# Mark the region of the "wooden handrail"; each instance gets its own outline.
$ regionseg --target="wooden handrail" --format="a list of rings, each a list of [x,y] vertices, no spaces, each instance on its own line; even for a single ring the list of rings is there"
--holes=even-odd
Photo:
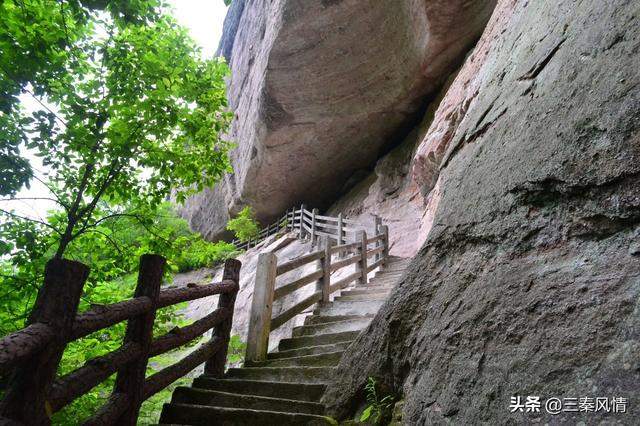
[[[229,293],[239,284],[233,280],[223,280],[222,282],[202,285],[192,285],[187,287],[175,288],[166,290],[160,293],[158,304],[159,309],[165,307],[188,301],[199,299],[218,294]]]
[[[388,228],[382,225],[380,218],[375,217],[375,235],[369,239],[363,229],[345,227],[344,223],[358,226],[357,222],[343,219],[340,213],[337,218],[319,215],[315,209],[310,212],[305,209],[303,204],[299,217],[292,221],[291,229],[298,229],[300,240],[309,232],[312,248],[315,244],[318,237],[322,237],[324,248],[285,262],[278,265],[278,260],[274,253],[264,253],[259,256],[250,320],[245,363],[250,364],[266,360],[270,332],[284,324],[314,304],[328,302],[330,294],[351,285],[354,281],[361,285],[366,285],[368,281],[368,273],[385,264],[389,254]],[[273,302],[310,284],[317,280],[316,291],[272,319]],[[275,288],[275,282],[277,277],[314,262],[320,262],[320,269]],[[357,270],[335,283],[331,284],[331,275],[335,272],[355,264]],[[356,241],[344,244],[344,237],[347,232],[356,234]],[[347,258],[341,258],[345,252],[357,253]],[[334,254],[339,254],[341,260],[332,260]],[[332,246],[332,240],[338,241],[338,245]],[[338,223],[331,226],[325,222]],[[373,261],[369,264],[368,259],[374,257]],[[369,248],[369,244],[375,244],[374,248]],[[336,232],[323,232],[328,230]]]
[[[233,314],[233,307],[239,287],[240,261],[226,260],[222,282],[218,283],[160,290],[165,261],[160,255],[143,255],[141,261],[135,297],[129,300],[108,305],[96,306],[81,314],[76,314],[82,287],[88,275],[88,269],[82,264],[65,260],[50,260],[45,271],[45,281],[40,291],[28,325],[23,329],[0,340],[0,372],[13,372],[4,398],[0,404],[0,417],[10,422],[26,424],[49,424],[49,413],[58,411],[114,374],[118,374],[113,392],[107,403],[85,424],[110,424],[135,425],[141,402],[205,361],[206,373],[219,377],[224,370]],[[66,343],[126,320],[127,332],[122,346],[118,349],[89,361],[83,366],[59,378],[54,377]],[[157,309],[190,300],[206,297],[215,294],[220,294],[218,309],[190,325],[172,330],[163,336],[153,339],[152,328]],[[145,370],[149,358],[179,347],[214,328],[213,338],[182,360],[145,380]]]
[[[342,268],[353,264],[361,260],[361,256],[362,255],[358,254],[331,264],[331,265],[330,269],[332,273]]]
[[[74,340],[84,337],[96,331],[106,328],[123,321],[141,314],[148,312],[152,309],[152,302],[150,298],[146,297],[140,297],[108,305],[100,305],[76,316],[73,326],[71,339]]]
[[[360,245],[359,241],[354,243],[344,244],[343,245],[333,246],[331,250],[332,254],[333,254],[353,249],[358,248]]]
[[[54,338],[56,333],[54,328],[44,323],[33,323],[22,329],[8,335],[0,340],[0,373],[6,373],[16,366],[19,362],[24,361],[43,349]]]
[[[303,287],[318,280],[324,276],[324,271],[320,270],[307,275],[288,284],[275,289],[273,297],[274,301],[279,299],[293,292],[298,289]]]
[[[323,249],[318,251],[314,252],[294,259],[277,266],[276,271],[276,275],[281,275],[287,272],[289,272],[299,267],[320,259],[325,255]]]
[[[305,309],[311,306],[316,303],[322,299],[322,292],[318,291],[303,300],[292,307],[288,309],[277,317],[271,320],[270,325],[270,330],[272,331],[279,327],[297,315]]]

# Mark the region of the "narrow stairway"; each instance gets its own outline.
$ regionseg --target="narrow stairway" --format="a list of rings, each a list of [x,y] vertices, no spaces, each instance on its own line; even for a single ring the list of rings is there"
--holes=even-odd
[[[224,378],[220,379],[204,376],[196,378],[191,387],[179,387],[175,389],[171,402],[164,405],[160,424],[199,425],[328,425],[327,420],[323,417],[325,408],[320,401],[333,372],[346,349],[370,322],[403,273],[409,260],[390,256],[388,264],[371,279],[369,284],[347,288],[331,302],[314,310],[313,314],[307,317],[303,326],[294,328],[292,337],[280,341],[278,351],[269,353],[267,361],[246,367],[229,369]]]

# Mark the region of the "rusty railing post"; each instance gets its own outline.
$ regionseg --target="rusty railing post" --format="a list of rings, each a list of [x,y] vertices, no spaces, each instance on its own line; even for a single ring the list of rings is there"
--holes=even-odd
[[[275,254],[270,252],[260,254],[258,260],[249,324],[245,362],[249,364],[253,361],[262,361],[266,360],[268,348],[274,292],[276,276],[277,258]]]
[[[141,356],[123,367],[117,374],[113,395],[122,394],[126,396],[128,404],[127,410],[118,418],[114,424],[126,426],[136,426],[138,415],[143,399],[143,390],[150,346],[153,336],[153,326],[155,319],[158,299],[166,262],[164,257],[152,254],[141,255],[140,261],[137,285],[135,290],[134,297],[148,297],[152,303],[152,310],[128,320],[123,344],[134,343],[141,347]]]
[[[75,319],[83,286],[89,274],[88,267],[78,262],[61,259],[52,259],[46,264],[43,285],[39,291],[32,311],[26,324],[45,323],[55,331],[55,338],[42,350],[16,368],[9,379],[5,396],[0,405],[0,416],[19,423],[38,426],[51,424],[48,412],[47,399]]]
[[[205,364],[204,370],[206,374],[216,377],[222,377],[224,373],[228,351],[228,347],[232,327],[235,301],[239,288],[241,262],[235,259],[227,259],[225,263],[223,275],[223,280],[232,280],[236,285],[234,290],[230,293],[220,294],[218,302],[218,308],[228,309],[230,313],[226,319],[216,327],[215,332],[212,333],[212,339],[217,338],[221,338],[224,342],[223,347],[214,354]]]
[[[360,243],[360,253],[361,257],[360,261],[356,264],[357,268],[356,270],[361,272],[361,275],[358,279],[358,284],[362,285],[366,285],[368,283],[367,272],[367,236],[366,231],[363,230],[358,232],[358,239],[357,239]]]

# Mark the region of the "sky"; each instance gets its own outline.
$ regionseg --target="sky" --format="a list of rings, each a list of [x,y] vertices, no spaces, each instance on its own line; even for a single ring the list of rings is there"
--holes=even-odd
[[[192,37],[201,47],[204,55],[208,58],[213,56],[217,48],[222,33],[223,23],[227,8],[223,0],[168,0],[173,9],[173,14],[180,24],[187,27]],[[53,202],[44,200],[18,200],[2,203],[1,208],[12,209],[18,214],[32,218],[42,220],[46,215],[47,211],[54,209],[57,205]],[[34,179],[29,189],[24,189],[16,196],[20,198],[35,198],[50,197],[50,193],[43,184]],[[30,111],[41,108],[37,102],[29,95],[23,95],[21,100],[26,110]],[[43,168],[41,163],[37,157],[24,153],[33,166],[36,176],[41,176]]]
[[[180,23],[189,29],[191,35],[201,46],[205,55],[209,57],[213,56],[217,48],[222,32],[223,23],[227,8],[223,0],[170,0],[169,3],[173,6],[174,10],[173,14]]]

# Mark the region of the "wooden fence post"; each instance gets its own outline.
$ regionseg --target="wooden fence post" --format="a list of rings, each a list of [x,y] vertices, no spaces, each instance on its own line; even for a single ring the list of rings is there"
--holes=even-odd
[[[276,278],[277,258],[274,253],[263,253],[259,255],[256,271],[255,285],[253,296],[247,341],[247,346],[245,359],[249,364],[253,361],[262,361],[266,359],[268,348],[275,283]]]
[[[382,220],[378,215],[374,215],[374,236],[378,236],[381,232]],[[383,257],[382,253],[377,253],[374,258],[374,262],[380,261],[379,260]],[[383,244],[381,240],[377,240],[375,244],[376,249],[377,248],[379,247]]]
[[[78,262],[60,259],[53,259],[46,264],[43,285],[39,291],[32,311],[27,322],[28,325],[36,323],[45,323],[55,331],[55,338],[42,350],[16,368],[8,382],[6,394],[0,405],[0,416],[19,423],[38,426],[51,424],[46,400],[56,375],[57,369],[68,340],[76,315],[83,286],[88,276],[89,271],[88,267]]]
[[[361,276],[358,280],[358,284],[365,285],[368,283],[367,272],[367,236],[366,231],[363,230],[358,232],[358,239],[360,242],[360,250],[361,260],[357,264],[357,271],[361,271]]]
[[[136,426],[139,410],[143,400],[143,390],[150,346],[153,336],[153,326],[156,314],[156,309],[166,261],[162,256],[150,254],[141,255],[137,284],[134,297],[148,297],[152,302],[152,309],[148,312],[133,318],[128,321],[123,344],[134,343],[139,345],[141,349],[141,356],[125,366],[118,372],[114,389],[114,395],[121,394],[127,396],[128,408],[114,424],[129,426]]]
[[[337,241],[337,245],[342,245],[343,243],[343,218],[342,213],[338,213],[338,225],[337,236],[338,234]],[[342,251],[341,250],[339,254],[338,254],[340,258],[344,257],[344,252]]]
[[[304,219],[305,205],[303,204],[301,204],[301,209],[299,224],[300,227],[299,232],[299,238],[301,241],[304,237],[305,232],[304,227]]]
[[[380,227],[380,228],[383,235],[383,240],[382,242],[384,247],[382,255],[382,266],[383,266],[388,262],[389,254],[389,232],[387,224]]]
[[[331,239],[325,235],[322,239],[324,247],[324,256],[321,260],[323,275],[319,283],[322,294],[322,302],[324,303],[329,302],[331,279]]]
[[[235,288],[232,292],[219,294],[218,307],[230,310],[230,316],[217,326],[215,330],[212,334],[212,339],[219,338],[223,339],[224,343],[222,348],[215,353],[205,364],[204,370],[205,374],[215,377],[222,377],[224,374],[233,319],[235,301],[239,288],[241,262],[235,259],[227,259],[225,263],[223,275],[223,280],[232,280],[236,284]]]
[[[316,226],[316,215],[318,214],[318,210],[319,209],[315,208],[312,210],[312,214],[311,235],[311,247],[313,248],[315,245],[317,241]]]

